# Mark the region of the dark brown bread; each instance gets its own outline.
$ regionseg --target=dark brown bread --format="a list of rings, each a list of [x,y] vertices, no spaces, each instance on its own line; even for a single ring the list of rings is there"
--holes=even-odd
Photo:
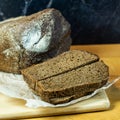
[[[74,51],[69,51],[62,54],[52,59],[45,62],[28,68],[22,71],[22,73],[25,79],[29,86],[33,89],[36,94],[40,96],[43,100],[48,102],[54,104],[64,103],[83,96],[90,93],[104,85],[107,81],[109,75],[108,68],[103,62],[99,60],[98,56],[95,55],[85,51],[72,50]]]
[[[56,102],[55,98],[60,98],[65,97],[69,100],[77,98],[87,94],[90,92],[92,92],[98,88],[99,88],[105,84],[107,82],[108,78],[108,69],[102,61],[99,61],[88,65],[86,65],[75,70],[70,71],[63,74],[46,79],[38,82],[37,83],[35,90],[37,94],[41,96],[42,99],[48,102],[55,104],[62,103],[66,101],[61,102],[63,101],[59,100],[59,101],[57,100]],[[69,99],[67,97],[68,95]]]
[[[47,9],[40,12],[33,14],[29,16],[24,16],[12,19],[7,20],[2,22],[0,22],[0,71],[10,72],[15,73],[20,73],[20,70],[27,67],[37,63],[53,57],[66,51],[69,50],[71,44],[70,31],[70,25],[61,14],[58,10],[52,9]]]
[[[42,63],[32,66],[24,70],[22,70],[22,74],[28,78],[30,80],[27,82],[30,82],[30,87],[31,85],[32,89],[34,89],[35,83],[38,81],[55,76],[62,73],[69,71],[78,67],[84,66],[84,65],[92,63],[99,60],[99,57],[98,56],[85,51],[74,50],[67,52],[65,52],[63,53],[58,56],[51,59]]]

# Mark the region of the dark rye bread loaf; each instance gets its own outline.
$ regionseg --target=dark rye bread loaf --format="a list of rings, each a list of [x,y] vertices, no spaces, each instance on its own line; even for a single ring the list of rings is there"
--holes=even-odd
[[[27,67],[37,63],[45,61],[47,59],[51,58],[68,50],[69,50],[71,44],[70,31],[70,25],[65,19],[59,11],[54,9],[47,9],[40,12],[33,14],[29,16],[23,16],[16,18],[6,20],[2,22],[0,22],[0,71],[16,73],[20,73],[20,70]]]
[[[99,57],[98,56],[91,53],[85,51],[73,50],[64,53],[58,56],[43,63],[32,66],[26,69],[22,70],[22,73],[25,79],[25,80],[37,95],[41,96],[41,99],[50,103],[55,104],[64,103],[83,96],[88,94],[101,87],[107,82],[109,74],[108,69],[108,67],[101,61],[99,61]]]

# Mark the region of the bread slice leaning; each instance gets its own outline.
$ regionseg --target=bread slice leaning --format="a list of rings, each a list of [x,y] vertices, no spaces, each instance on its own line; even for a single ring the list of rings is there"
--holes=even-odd
[[[100,61],[98,56],[91,53],[85,51],[73,50],[64,53],[54,58],[43,63],[32,66],[26,69],[22,70],[22,73],[24,77],[30,88],[32,88],[35,93],[40,96],[43,100],[53,104],[56,104],[68,102],[74,99],[81,97],[90,93],[106,84],[109,75],[108,68],[103,62],[104,61]]]

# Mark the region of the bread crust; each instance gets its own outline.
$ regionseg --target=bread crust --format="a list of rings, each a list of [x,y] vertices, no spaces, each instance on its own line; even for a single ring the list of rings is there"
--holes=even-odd
[[[52,9],[47,9],[40,12],[33,14],[29,16],[24,16],[16,18],[10,19],[0,23],[0,70],[2,71],[16,73],[20,73],[20,70],[27,67],[37,63],[53,57],[61,53],[70,49],[71,42],[70,33],[70,25],[61,14],[58,10]]]

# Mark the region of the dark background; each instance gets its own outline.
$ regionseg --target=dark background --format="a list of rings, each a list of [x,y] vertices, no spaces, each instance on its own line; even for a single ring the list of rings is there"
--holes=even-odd
[[[0,0],[0,19],[1,21],[8,18],[15,17],[22,15],[29,15],[33,13],[35,13],[42,10],[46,8],[55,8],[59,10],[60,10],[64,17],[68,20],[71,25],[72,32],[72,36],[71,34],[73,40],[72,44],[94,44],[113,43],[120,43],[120,0]]]

